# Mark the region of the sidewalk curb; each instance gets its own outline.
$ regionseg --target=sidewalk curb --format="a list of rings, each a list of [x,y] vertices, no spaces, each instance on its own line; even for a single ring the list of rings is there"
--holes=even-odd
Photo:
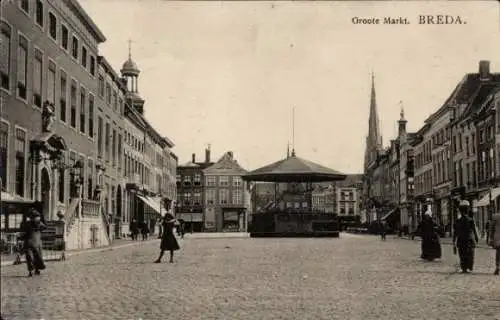
[[[409,240],[407,241],[421,242],[421,239],[413,239],[406,237],[396,237],[393,239]],[[478,245],[476,245],[476,248],[485,249],[492,249],[492,248],[486,245],[482,244]],[[454,244],[451,242],[447,242],[449,241],[444,242],[442,241],[439,243],[442,245],[447,245],[451,246]]]
[[[81,254],[96,253],[108,251],[112,251],[116,249],[120,249],[128,247],[137,246],[143,244],[149,244],[153,243],[158,242],[161,240],[159,239],[151,239],[153,240],[140,241],[127,243],[113,246],[113,245],[97,248],[87,249],[75,251],[66,251],[65,254],[66,259],[67,257],[76,256]],[[14,265],[14,261],[2,261],[0,265],[1,267],[8,266],[12,266]]]

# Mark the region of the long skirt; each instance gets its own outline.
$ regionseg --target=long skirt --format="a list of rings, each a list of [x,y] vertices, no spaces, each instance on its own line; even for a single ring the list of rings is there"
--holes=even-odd
[[[475,243],[471,240],[468,241],[460,242],[457,242],[457,246],[460,262],[460,266],[463,271],[470,270],[472,270],[474,265]]]
[[[164,232],[162,236],[160,247],[161,250],[168,251],[173,251],[181,249],[174,234],[172,230],[164,230]]]
[[[441,258],[442,253],[441,246],[439,239],[439,237],[435,236],[431,236],[433,237],[425,237],[422,239],[421,246],[421,258],[427,260],[432,260]]]
[[[27,246],[25,249],[26,260],[27,264],[28,271],[39,270],[43,270],[46,268],[45,263],[43,259],[42,248],[41,246]]]

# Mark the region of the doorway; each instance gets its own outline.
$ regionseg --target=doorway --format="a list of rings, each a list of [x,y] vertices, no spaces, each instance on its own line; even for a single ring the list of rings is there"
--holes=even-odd
[[[92,248],[97,247],[99,244],[99,230],[98,226],[94,224],[90,228],[90,243]]]
[[[116,193],[116,215],[114,232],[115,234],[115,239],[117,239],[121,238],[121,231],[122,211],[122,192],[121,187],[122,186],[118,185]]]
[[[51,186],[50,177],[47,168],[43,168],[41,174],[41,199],[43,211],[43,216],[45,220],[46,221],[50,220],[50,196]]]

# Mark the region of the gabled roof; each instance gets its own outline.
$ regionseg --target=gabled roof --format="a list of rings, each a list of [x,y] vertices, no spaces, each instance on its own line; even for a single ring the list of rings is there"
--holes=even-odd
[[[302,158],[292,155],[292,156],[260,168],[253,171],[243,177],[244,180],[253,181],[293,182],[320,182],[329,181],[344,180],[347,176],[339,172]]]
[[[474,95],[470,98],[469,103],[466,109],[458,121],[468,118],[472,115],[478,112],[479,110],[490,94],[500,87],[500,82],[487,82],[489,83],[484,83],[479,86]]]
[[[208,167],[203,170],[204,174],[214,174],[239,175],[243,175],[247,173],[247,171],[241,167],[235,159],[233,159],[233,155],[231,151],[227,151],[216,163]]]
[[[500,84],[496,84],[487,94],[485,88],[485,92],[483,92],[481,96],[476,99],[475,99],[477,104],[478,104],[477,110],[475,111],[474,115],[479,115],[484,114],[488,111],[488,107],[494,100],[495,93],[496,94],[500,92]]]

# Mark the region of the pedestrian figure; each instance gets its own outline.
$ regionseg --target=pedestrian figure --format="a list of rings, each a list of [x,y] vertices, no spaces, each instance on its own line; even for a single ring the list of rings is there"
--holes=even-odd
[[[170,258],[169,262],[173,264],[174,251],[181,249],[174,234],[174,226],[177,221],[172,214],[168,213],[163,217],[162,226],[163,232],[160,247],[160,255],[154,263],[160,263],[165,251],[170,251]]]
[[[490,232],[492,224],[492,223],[489,219],[486,223],[485,227],[486,233],[486,243],[489,244],[490,242]]]
[[[185,226],[183,221],[179,221],[179,219],[177,225],[176,223],[176,228],[178,236],[182,239],[184,238],[185,230]]]
[[[144,241],[148,239],[149,232],[149,228],[146,222],[142,222],[141,231],[142,236],[142,240]]]
[[[137,240],[137,237],[139,232],[138,228],[139,228],[137,221],[134,219],[133,219],[130,224],[130,228],[131,236],[132,240]]]
[[[386,225],[385,221],[380,220],[379,223],[379,228],[381,239],[382,240],[386,240]]]
[[[23,242],[23,253],[25,253],[28,272],[30,277],[33,276],[33,270],[35,275],[39,275],[41,270],[46,268],[43,258],[42,246],[41,231],[45,229],[46,225],[41,219],[40,213],[33,209],[30,214],[30,217],[24,217],[20,227],[22,234],[21,239]]]
[[[424,216],[420,227],[421,229],[421,233],[420,235],[422,239],[421,244],[421,258],[428,261],[432,261],[435,259],[440,259],[442,254],[441,246],[439,236],[437,232],[437,227],[432,219],[431,212],[429,211],[424,214]]]
[[[460,262],[460,266],[463,273],[469,272],[473,270],[474,262],[474,251],[479,239],[475,223],[472,217],[472,212],[470,212],[470,205],[468,201],[462,200],[459,204],[459,209],[461,216],[456,222],[454,228],[455,231],[453,237],[454,251],[458,251]]]
[[[489,245],[493,247],[494,248],[496,252],[495,257],[495,268],[494,275],[499,275],[500,269],[500,213],[498,213],[493,216],[492,222],[491,220],[490,225],[490,229],[488,230],[489,238]]]

